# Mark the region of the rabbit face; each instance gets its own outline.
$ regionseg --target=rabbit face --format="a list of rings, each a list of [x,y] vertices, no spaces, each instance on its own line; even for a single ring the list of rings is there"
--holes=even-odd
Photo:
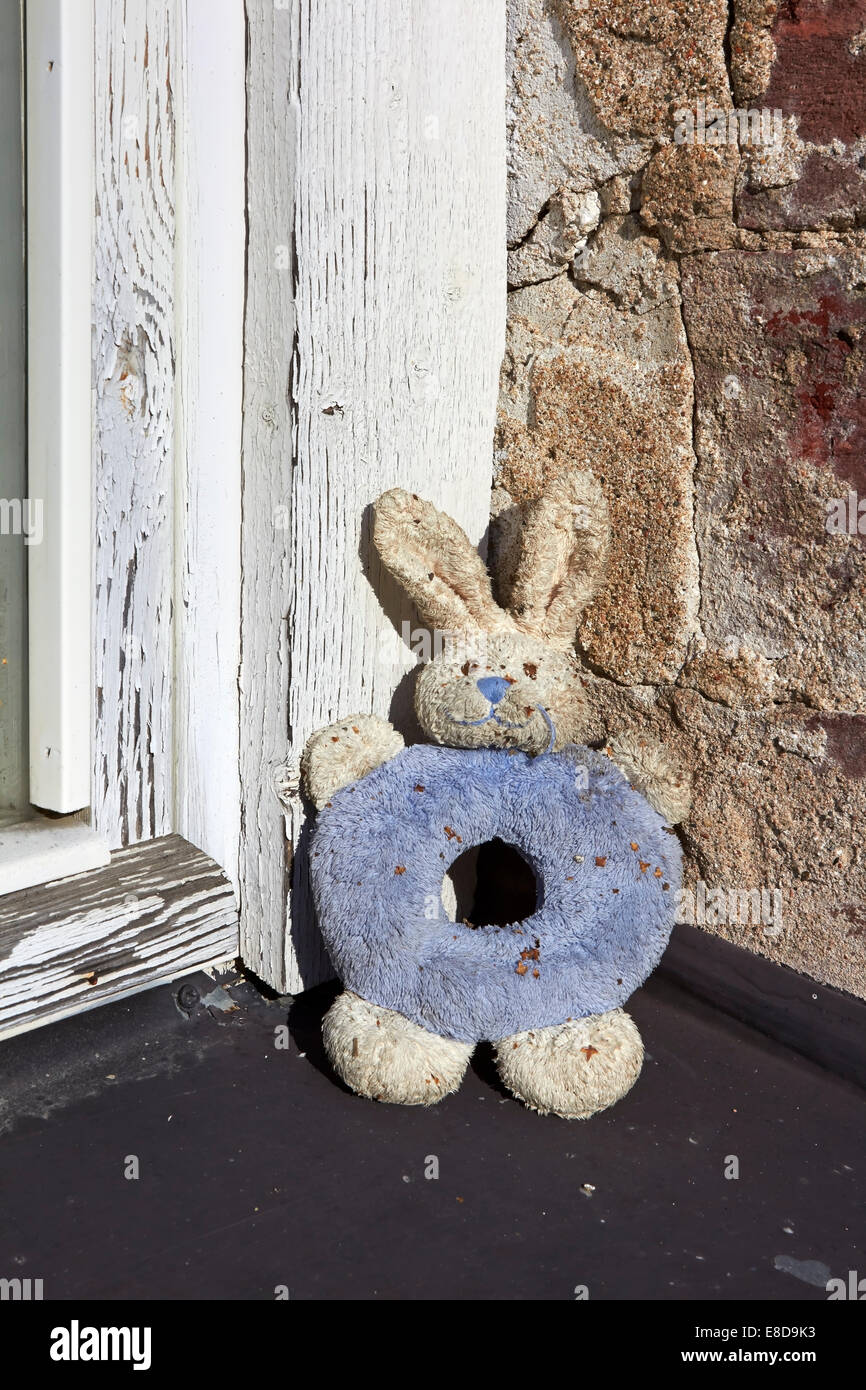
[[[422,729],[434,742],[451,747],[519,749],[534,755],[579,739],[588,708],[574,653],[555,650],[528,634],[511,633],[489,636],[473,653],[472,646],[445,650],[421,671],[416,688],[415,707]]]
[[[523,530],[523,549],[510,588],[509,608],[497,605],[483,560],[456,522],[423,499],[396,488],[384,493],[375,504],[374,542],[386,567],[402,584],[434,636],[444,634],[455,640],[434,644],[437,656],[420,674],[415,699],[418,718],[427,735],[442,745],[464,748],[516,748],[534,754],[580,740],[587,722],[588,706],[573,645],[577,623],[602,579],[607,552],[609,525],[604,497],[594,476],[584,471],[562,476],[528,514]]]

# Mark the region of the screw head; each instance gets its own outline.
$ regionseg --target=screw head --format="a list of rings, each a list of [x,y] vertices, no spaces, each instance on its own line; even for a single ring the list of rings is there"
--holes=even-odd
[[[193,984],[184,984],[179,990],[177,996],[177,1001],[180,1008],[189,1013],[200,1001],[201,996],[198,989]]]

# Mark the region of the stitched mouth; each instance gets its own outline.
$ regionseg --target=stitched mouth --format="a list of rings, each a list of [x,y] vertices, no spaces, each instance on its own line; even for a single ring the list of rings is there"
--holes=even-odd
[[[474,720],[463,720],[450,716],[451,722],[464,727],[478,727],[493,722],[502,728],[523,730],[528,727],[529,721],[522,723],[515,723],[504,720],[497,714],[495,707],[491,704],[489,711],[484,717]],[[545,753],[553,752],[556,736],[555,726],[547,710],[542,705],[537,704],[534,709],[541,714],[547,726],[549,734],[549,740]]]

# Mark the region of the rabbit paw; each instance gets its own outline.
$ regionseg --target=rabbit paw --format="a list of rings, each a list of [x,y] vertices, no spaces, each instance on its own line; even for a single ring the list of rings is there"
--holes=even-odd
[[[301,770],[307,792],[317,809],[321,809],[335,792],[357,780],[390,759],[404,747],[404,740],[388,721],[376,715],[352,715],[345,720],[318,731],[309,738],[302,757]]]
[[[640,1073],[644,1053],[639,1031],[629,1015],[618,1009],[549,1027],[515,1034],[495,1043],[495,1055],[498,1072],[503,1082],[514,1095],[540,1114],[553,1113],[565,1119],[584,1119],[612,1105],[628,1092]]]
[[[371,1099],[406,1105],[433,1105],[460,1086],[474,1046],[439,1036],[413,1023],[398,1012],[378,1007],[347,990],[336,999],[323,1021],[323,1039],[328,1058],[341,1079],[356,1093]]]
[[[638,733],[628,733],[614,738],[604,749],[637,790],[672,825],[682,822],[688,815],[691,805],[691,778],[687,771],[678,764],[665,746],[651,738]]]

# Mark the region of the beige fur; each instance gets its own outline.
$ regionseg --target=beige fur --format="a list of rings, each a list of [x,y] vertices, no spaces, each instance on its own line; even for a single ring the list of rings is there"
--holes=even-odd
[[[691,778],[687,771],[678,764],[663,745],[640,733],[618,735],[604,749],[632,784],[671,825],[679,823],[687,817],[691,804]]]
[[[306,744],[302,758],[301,769],[308,795],[318,809],[325,805],[337,790],[352,783],[391,758],[405,746],[403,738],[388,721],[374,715],[353,715],[337,724],[331,725],[313,734]]]
[[[415,706],[419,721],[427,736],[446,746],[469,748],[488,747],[517,748],[535,754],[546,751],[549,743],[549,728],[537,705],[548,709],[556,725],[557,749],[569,742],[580,742],[589,714],[575,652],[557,652],[534,637],[516,633],[491,636],[481,649],[447,648],[420,672],[415,692]],[[505,723],[472,724],[489,710],[489,703],[477,688],[477,679],[489,675],[505,677],[514,683],[496,709]]]
[[[571,649],[578,620],[602,581],[607,558],[609,530],[607,505],[597,480],[587,471],[562,475],[531,509],[523,527],[522,551],[511,586],[510,611],[503,610],[494,600],[488,573],[479,555],[459,526],[427,501],[396,487],[383,494],[375,504],[374,543],[385,565],[406,589],[423,620],[440,632],[528,633],[561,650]]]
[[[471,1045],[443,1038],[416,1025],[397,1012],[375,1006],[351,991],[344,991],[332,1005],[323,1023],[323,1038],[329,1060],[345,1083],[358,1094],[371,1099],[406,1105],[433,1105],[460,1086],[473,1050]]]
[[[519,1033],[499,1041],[495,1047],[497,1067],[504,1084],[527,1105],[541,1114],[553,1113],[567,1119],[587,1118],[620,1100],[633,1085],[640,1073],[644,1053],[639,1031],[628,1014],[617,1008],[601,1015],[595,1015],[543,1029]]]
[[[609,529],[608,510],[600,486],[591,473],[577,472],[561,476],[531,510],[523,530],[523,551],[512,586],[510,607],[521,630],[536,634],[557,649],[571,650],[579,618],[599,587],[607,561]]]
[[[383,494],[375,504],[374,543],[388,569],[399,581],[415,604],[422,619],[439,632],[462,633],[474,631],[492,632],[515,629],[514,621],[494,602],[489,576],[481,558],[457,523],[424,499],[396,488]]]

